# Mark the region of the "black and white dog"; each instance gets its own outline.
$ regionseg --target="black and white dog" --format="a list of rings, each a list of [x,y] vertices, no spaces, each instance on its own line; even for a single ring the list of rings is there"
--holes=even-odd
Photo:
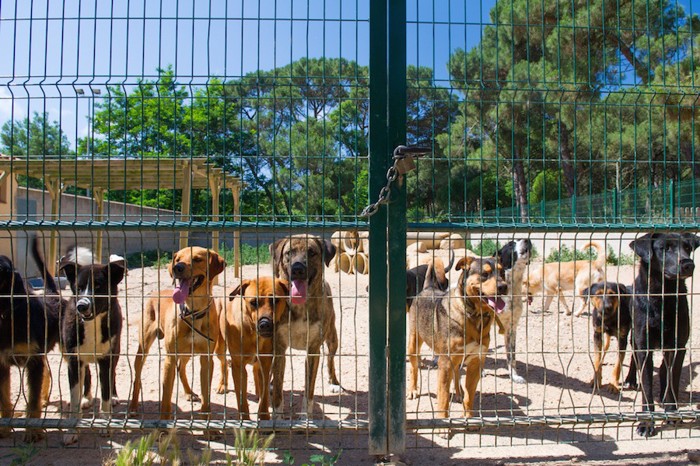
[[[523,299],[526,295],[523,291],[523,283],[524,273],[529,263],[533,246],[529,239],[520,239],[509,242],[494,254],[505,270],[506,278],[509,288],[509,297],[505,299],[506,307],[504,311],[498,315],[497,323],[499,327],[499,333],[504,335],[508,364],[511,380],[515,383],[525,383],[525,379],[517,373],[515,366],[516,342],[516,335],[518,323],[523,311]]]
[[[106,265],[88,262],[84,250],[81,254],[77,252],[62,259],[60,267],[66,275],[74,295],[74,304],[70,311],[66,312],[62,320],[62,351],[68,366],[68,374],[71,397],[71,416],[79,419],[81,415],[81,389],[84,388],[87,404],[91,404],[91,394],[88,363],[95,362],[98,367],[101,395],[100,412],[109,417],[112,410],[113,396],[116,392],[115,383],[116,368],[120,352],[120,343],[123,316],[117,297],[118,285],[124,278],[126,262],[120,257]],[[64,444],[68,445],[77,441],[77,433],[71,432],[64,436]]]

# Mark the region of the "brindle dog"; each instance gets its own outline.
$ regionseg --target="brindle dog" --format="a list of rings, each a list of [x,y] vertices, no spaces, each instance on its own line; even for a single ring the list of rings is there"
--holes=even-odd
[[[466,257],[457,262],[456,269],[462,270],[456,287],[448,291],[432,288],[424,289],[416,298],[409,311],[409,332],[408,353],[411,366],[409,394],[410,400],[418,397],[418,352],[424,341],[438,356],[438,371],[437,418],[447,418],[449,413],[450,385],[453,377],[459,379],[462,363],[467,365],[463,405],[465,417],[471,417],[476,390],[490,342],[490,329],[495,319],[493,314],[502,312],[506,306],[503,298],[508,292],[503,269],[495,258],[482,258]]]
[[[312,235],[300,234],[278,240],[270,246],[273,273],[278,278],[288,281],[290,285],[290,309],[285,318],[276,325],[274,359],[272,370],[272,401],[273,411],[277,417],[282,411],[283,398],[282,394],[286,359],[285,354],[289,347],[307,352],[305,380],[306,384],[304,406],[306,415],[311,418],[313,411],[313,401],[315,384],[319,363],[321,345],[325,342],[328,350],[327,361],[329,389],[333,392],[339,392],[341,388],[335,372],[334,358],[338,348],[338,339],[335,323],[335,315],[330,286],[324,279],[324,264],[328,267],[336,252],[336,248],[331,242]]]

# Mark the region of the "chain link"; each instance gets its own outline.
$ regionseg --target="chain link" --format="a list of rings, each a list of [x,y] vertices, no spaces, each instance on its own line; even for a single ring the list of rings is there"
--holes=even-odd
[[[396,147],[393,153],[393,165],[387,171],[386,177],[387,181],[386,185],[381,188],[376,202],[370,204],[364,208],[360,216],[365,217],[370,217],[378,212],[381,205],[388,204],[390,197],[392,184],[399,178],[399,171],[398,166],[404,159],[408,158],[419,157],[431,152],[431,149],[417,146],[407,146],[401,145]]]

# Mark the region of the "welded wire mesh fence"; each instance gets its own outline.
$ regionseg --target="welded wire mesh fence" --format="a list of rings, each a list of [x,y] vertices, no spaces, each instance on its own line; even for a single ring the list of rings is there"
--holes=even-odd
[[[333,2],[328,0],[236,2],[170,1],[90,2],[33,0],[0,4],[0,42],[7,45],[0,66],[0,252],[11,261],[3,277],[0,361],[3,428],[47,428],[49,446],[75,442],[86,451],[121,445],[138,431],[175,427],[193,430],[192,445],[219,445],[199,432],[243,427],[277,432],[273,448],[299,450],[293,431],[304,431],[321,450],[365,449],[368,430],[372,453],[401,451],[404,442],[395,428],[410,430],[407,447],[509,445],[635,438],[633,426],[648,418],[643,392],[590,386],[599,360],[596,282],[625,284],[622,302],[639,291],[633,284],[644,234],[697,231],[696,183],[698,22],[693,1],[469,1]],[[696,284],[688,270],[681,274],[687,285],[652,291],[688,304],[688,319],[672,315],[676,331],[661,344],[667,356],[687,350],[674,390],[677,412],[662,393],[658,419],[689,421],[661,431],[661,438],[693,437],[698,411]],[[511,242],[525,247],[530,257],[514,272],[515,255],[498,257],[508,292],[486,293],[490,263],[471,297],[492,309],[474,323],[459,319],[457,335],[436,322],[415,346],[421,288],[441,283],[448,298],[430,313],[465,311],[470,270]],[[72,313],[77,327],[58,331],[47,307],[30,315],[36,335],[15,327],[33,292],[15,287],[22,278],[48,293],[31,251],[35,235],[50,272],[57,277],[65,303],[58,314]],[[110,282],[123,315],[122,328],[77,312],[80,296],[93,297],[100,281]],[[71,279],[69,251],[77,246],[93,252],[82,266],[123,262],[124,278],[116,265],[88,276],[83,287]],[[599,386],[609,383],[618,340],[635,325],[618,318]],[[29,413],[45,354],[51,372],[40,412]],[[413,162],[391,160],[394,142],[428,152]],[[76,402],[83,402],[76,378],[89,377],[94,403],[79,416]],[[474,414],[467,419],[451,379],[459,375]],[[120,356],[109,371],[92,363],[109,351]],[[631,363],[629,350],[623,359],[616,382],[621,383]],[[78,358],[91,366],[90,375],[71,368]],[[103,387],[112,384],[119,403],[112,406]],[[15,447],[21,439],[14,434],[0,446]],[[660,262],[681,264],[683,258],[664,256]],[[588,243],[601,246],[596,254],[583,251]],[[473,364],[484,357],[480,379]],[[276,290],[272,275],[287,280]],[[384,264],[370,274],[372,258]],[[109,438],[93,435],[108,427]]]

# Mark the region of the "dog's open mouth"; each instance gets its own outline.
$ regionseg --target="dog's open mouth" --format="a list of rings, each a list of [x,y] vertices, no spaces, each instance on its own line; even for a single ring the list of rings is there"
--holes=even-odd
[[[290,295],[292,304],[302,305],[306,302],[307,296],[307,281],[298,279],[296,280],[292,280],[291,285]]]
[[[177,304],[182,304],[186,301],[190,294],[194,292],[204,281],[204,276],[200,276],[194,277],[194,281],[192,278],[182,279],[175,279],[175,289],[172,297],[173,301]]]
[[[506,305],[505,301],[499,297],[488,296],[482,297],[482,301],[484,301],[494,312],[498,314],[502,313],[505,309]]]

